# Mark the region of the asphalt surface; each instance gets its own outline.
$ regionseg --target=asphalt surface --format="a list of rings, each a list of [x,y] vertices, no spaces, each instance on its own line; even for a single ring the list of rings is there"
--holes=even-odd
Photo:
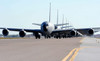
[[[57,39],[36,39],[32,38],[16,39],[0,39],[0,61],[62,61],[69,53],[72,49],[80,47],[80,40],[83,38],[79,37],[77,38],[73,38]]]

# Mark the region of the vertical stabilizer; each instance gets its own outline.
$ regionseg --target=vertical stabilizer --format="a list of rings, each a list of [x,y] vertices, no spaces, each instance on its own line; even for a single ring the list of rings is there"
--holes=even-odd
[[[62,23],[63,24],[64,24],[64,16],[63,14]],[[63,27],[63,25],[61,26]]]
[[[58,15],[58,9],[57,12],[57,25],[58,23],[58,18],[59,20]]]
[[[51,4],[50,2],[49,14],[49,23],[51,20]]]
[[[66,24],[67,22],[67,17],[66,19]],[[67,24],[65,25],[68,26]],[[66,28],[67,30],[67,27]],[[70,27],[68,27],[68,28],[69,28]]]

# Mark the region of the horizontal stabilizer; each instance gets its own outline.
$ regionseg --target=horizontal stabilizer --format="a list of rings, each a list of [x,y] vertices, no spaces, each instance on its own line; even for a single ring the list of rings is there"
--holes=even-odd
[[[41,24],[33,23],[31,24],[41,26]]]
[[[55,24],[55,26],[57,26],[68,25],[70,23],[67,23],[63,24]]]
[[[95,30],[93,31],[96,32],[100,31],[100,27],[95,27],[91,29]]]
[[[67,28],[72,27],[74,26],[64,26],[62,27],[60,28]]]
[[[5,29],[7,28],[0,27],[0,29]]]

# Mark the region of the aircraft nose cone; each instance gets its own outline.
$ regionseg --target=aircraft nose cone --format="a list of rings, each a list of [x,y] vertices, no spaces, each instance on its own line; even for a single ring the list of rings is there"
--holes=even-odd
[[[44,23],[45,26],[48,26],[48,23]]]
[[[43,22],[42,24],[43,30],[44,31],[46,32],[48,27],[48,23],[47,22]]]

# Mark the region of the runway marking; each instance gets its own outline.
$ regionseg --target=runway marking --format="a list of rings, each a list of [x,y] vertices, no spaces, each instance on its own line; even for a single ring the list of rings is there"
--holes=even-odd
[[[62,61],[67,61],[69,57],[70,58],[69,61],[74,61],[75,58],[77,54],[79,52],[79,50],[84,49],[84,48],[90,48],[90,47],[80,47],[80,48],[75,48]],[[71,58],[70,57],[71,57]]]
[[[74,60],[75,56],[77,55],[77,53],[81,49],[86,47],[82,47],[82,48],[75,48],[73,50],[71,50],[71,52],[69,52],[69,54],[62,61],[67,61],[69,57],[71,57],[70,61],[73,59]],[[82,38],[80,41],[82,43],[83,40],[84,40],[84,38]],[[73,54],[74,53],[74,54]],[[72,54],[73,54],[73,55]],[[72,56],[72,57],[71,56]]]
[[[67,60],[71,61],[75,61],[74,60],[77,55],[79,51],[80,50],[86,48],[97,48],[94,46],[95,47],[91,46],[93,47],[89,46],[85,46],[87,47],[74,48],[62,61],[69,61]],[[81,44],[82,42],[85,38],[82,38],[80,41]],[[70,57],[71,57],[71,58],[70,59]]]
[[[75,52],[69,61],[74,61],[75,58],[77,54],[81,48],[77,48]]]
[[[76,49],[75,47],[72,51],[71,49],[71,52],[61,61],[65,61],[68,60],[68,59]]]
[[[94,48],[92,47],[79,47],[81,48],[77,48],[75,52],[71,58],[70,57],[69,61],[74,61],[74,60],[76,56],[79,51],[80,50],[86,48]]]

